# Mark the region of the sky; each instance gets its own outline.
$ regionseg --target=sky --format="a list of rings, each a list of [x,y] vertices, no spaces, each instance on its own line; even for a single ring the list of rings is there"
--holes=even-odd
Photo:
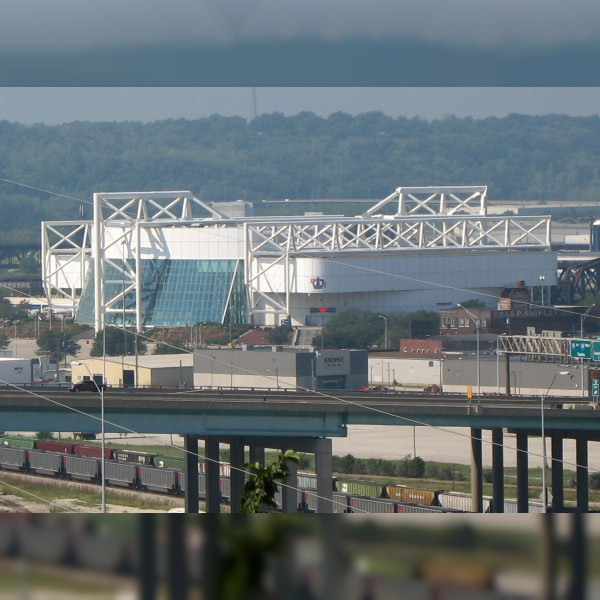
[[[77,0],[22,0],[4,3],[0,25],[0,86],[80,85],[199,86],[399,85],[404,86],[542,85],[600,85],[600,3],[595,0],[369,0],[187,0],[105,0],[96,3]]]
[[[507,43],[559,43],[597,39],[600,20],[600,4],[595,0],[455,0],[369,0],[302,0],[182,0],[104,0],[100,2],[83,2],[79,0],[21,0],[4,4],[0,31],[0,48],[90,48],[120,44],[143,44],[175,41],[202,41],[228,44],[250,39],[286,40],[296,36],[319,36],[335,42],[346,36],[364,36],[375,38],[390,36],[411,36],[430,42],[466,43],[482,46]]]
[[[240,116],[250,120],[254,115],[255,97],[257,114],[279,112],[289,116],[308,110],[324,118],[335,112],[342,111],[353,115],[371,111],[380,111],[390,116],[418,117],[429,120],[450,116],[484,118],[489,116],[502,117],[510,113],[531,114],[565,114],[571,116],[586,116],[600,113],[600,88],[533,88],[455,87],[451,88],[369,87],[346,88],[320,87],[296,88],[288,87],[262,88],[236,87],[219,88],[169,87],[152,88],[128,87],[111,88],[107,87],[24,87],[18,88],[0,87],[0,119],[25,124],[42,123],[54,125],[75,121],[135,121],[150,122],[175,118],[196,119],[216,114],[227,116]]]

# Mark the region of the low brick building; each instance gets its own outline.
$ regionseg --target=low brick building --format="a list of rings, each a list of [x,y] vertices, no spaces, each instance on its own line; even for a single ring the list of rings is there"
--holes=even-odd
[[[440,356],[443,348],[441,340],[427,339],[400,339],[400,353],[404,355],[420,357],[435,356]]]

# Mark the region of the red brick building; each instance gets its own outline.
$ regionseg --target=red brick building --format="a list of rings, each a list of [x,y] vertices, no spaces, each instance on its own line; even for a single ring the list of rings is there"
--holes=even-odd
[[[453,335],[476,334],[477,330],[475,319],[479,320],[480,327],[479,330],[480,334],[487,333],[491,330],[491,309],[487,308],[468,308],[469,312],[472,313],[473,317],[460,307],[448,309],[440,310],[440,335]]]
[[[423,339],[400,339],[400,352],[402,355],[418,357],[437,357],[441,355],[443,347],[441,340]]]

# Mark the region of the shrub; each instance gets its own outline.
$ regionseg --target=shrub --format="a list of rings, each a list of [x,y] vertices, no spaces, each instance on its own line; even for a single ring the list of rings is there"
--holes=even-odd
[[[600,489],[600,473],[596,472],[592,473],[589,477],[589,485],[591,489],[598,490]]]
[[[407,476],[414,478],[422,478],[425,473],[425,461],[419,457],[415,457],[407,461]]]

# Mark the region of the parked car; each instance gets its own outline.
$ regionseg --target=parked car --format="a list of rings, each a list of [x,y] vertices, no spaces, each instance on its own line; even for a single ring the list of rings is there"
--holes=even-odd
[[[100,389],[102,390],[106,389],[106,384],[100,383],[97,384],[95,381],[90,379],[91,380],[83,380],[79,382],[73,384],[67,389],[71,392],[90,391],[96,392]]]
[[[382,385],[378,385],[371,388],[371,391],[380,392],[386,392],[391,390],[389,388]]]
[[[426,392],[433,393],[437,393],[441,392],[441,390],[439,386],[434,384],[426,387],[425,387],[423,391]]]

